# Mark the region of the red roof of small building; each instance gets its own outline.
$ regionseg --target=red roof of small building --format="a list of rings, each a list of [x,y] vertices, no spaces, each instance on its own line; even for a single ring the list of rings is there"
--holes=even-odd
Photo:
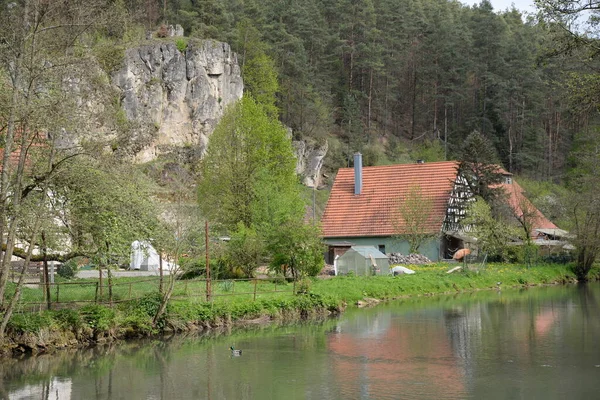
[[[513,178],[512,183],[501,184],[498,186],[502,187],[507,195],[507,201],[517,218],[521,218],[524,213],[524,208],[526,213],[532,214],[528,217],[532,219],[531,224],[532,229],[531,236],[534,237],[538,234],[534,229],[558,229],[558,227],[544,216],[525,196],[522,188]]]
[[[454,161],[416,164],[404,164],[369,167],[364,167],[362,191],[360,195],[354,195],[354,168],[341,168],[336,177],[322,220],[323,237],[345,237],[388,236],[403,233],[402,221],[399,210],[400,199],[415,185],[419,186],[423,197],[431,200],[432,206],[426,229],[428,233],[440,232],[447,210],[449,198],[457,176],[458,163]]]
[[[526,198],[524,189],[513,179],[511,179],[511,183],[503,183],[495,186],[502,188],[507,196],[508,205],[512,208],[516,218],[523,218],[524,212],[531,215],[527,216],[532,219],[531,224],[532,232],[530,233],[532,237],[538,236],[537,235],[536,229],[559,229],[556,225],[549,220]],[[498,166],[498,172],[506,176],[513,177],[511,173]]]

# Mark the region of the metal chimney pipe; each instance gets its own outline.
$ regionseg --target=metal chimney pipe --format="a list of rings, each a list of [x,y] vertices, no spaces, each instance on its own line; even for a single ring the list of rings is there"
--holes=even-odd
[[[354,156],[354,167],[355,187],[354,194],[357,195],[361,194],[362,188],[362,154],[360,153],[355,153]]]

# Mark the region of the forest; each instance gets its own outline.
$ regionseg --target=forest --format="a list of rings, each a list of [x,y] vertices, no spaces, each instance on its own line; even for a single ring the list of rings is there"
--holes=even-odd
[[[430,0],[291,0],[262,2],[250,0],[165,1],[161,2],[127,0],[126,5],[147,27],[163,22],[182,25],[188,36],[222,40],[231,44],[240,57],[247,89],[256,96],[276,93],[275,109],[284,124],[292,128],[295,136],[319,141],[328,140],[331,146],[325,165],[332,171],[348,165],[354,151],[363,152],[366,165],[413,161],[417,157],[429,161],[456,158],[466,135],[477,129],[492,142],[503,165],[508,171],[535,179],[558,183],[563,182],[570,167],[570,157],[579,137],[594,130],[598,122],[596,97],[583,89],[597,85],[595,48],[575,39],[540,1],[540,14],[526,17],[515,9],[495,11],[488,0],[471,7],[456,1]],[[275,84],[267,79],[275,75]]]

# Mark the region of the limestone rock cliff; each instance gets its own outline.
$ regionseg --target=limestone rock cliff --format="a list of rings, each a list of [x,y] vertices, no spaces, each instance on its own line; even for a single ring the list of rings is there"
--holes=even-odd
[[[328,143],[326,142],[321,145],[305,141],[294,141],[293,144],[297,161],[296,166],[296,173],[302,177],[302,182],[305,186],[317,188],[322,184],[321,170],[323,162],[328,150]]]
[[[123,67],[112,75],[113,84],[117,86],[121,93],[121,104],[128,120],[132,122],[133,134],[130,143],[130,152],[138,162],[150,161],[175,146],[190,146],[199,148],[200,155],[204,153],[210,136],[227,105],[241,98],[243,91],[243,83],[236,56],[228,44],[209,40],[203,41],[190,41],[185,52],[181,52],[173,42],[163,41],[132,48],[126,51]]]
[[[209,138],[227,106],[241,98],[243,93],[243,83],[237,57],[228,44],[210,40],[202,41],[190,40],[185,51],[181,53],[174,41],[159,41],[149,41],[147,44],[126,50],[123,66],[112,75],[112,83],[120,97],[120,103],[128,123],[126,140],[120,142],[120,150],[130,155],[137,162],[151,161],[161,154],[184,148],[190,149],[197,158],[205,153]],[[301,175],[303,183],[308,186],[317,187],[321,184],[321,169],[327,150],[327,143],[320,145],[300,140],[293,143],[297,160],[296,172]]]

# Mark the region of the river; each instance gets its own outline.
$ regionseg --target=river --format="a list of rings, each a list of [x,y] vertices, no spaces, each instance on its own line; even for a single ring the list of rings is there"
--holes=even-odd
[[[563,286],[535,288],[523,290],[482,291],[476,293],[395,301],[368,309],[350,310],[337,319],[291,326],[265,326],[200,337],[176,337],[164,340],[138,341],[21,359],[3,360],[0,366],[0,399],[38,399],[108,399],[456,399],[585,399],[600,398],[600,284],[591,284],[586,286]],[[243,350],[241,357],[232,356],[230,345]]]

